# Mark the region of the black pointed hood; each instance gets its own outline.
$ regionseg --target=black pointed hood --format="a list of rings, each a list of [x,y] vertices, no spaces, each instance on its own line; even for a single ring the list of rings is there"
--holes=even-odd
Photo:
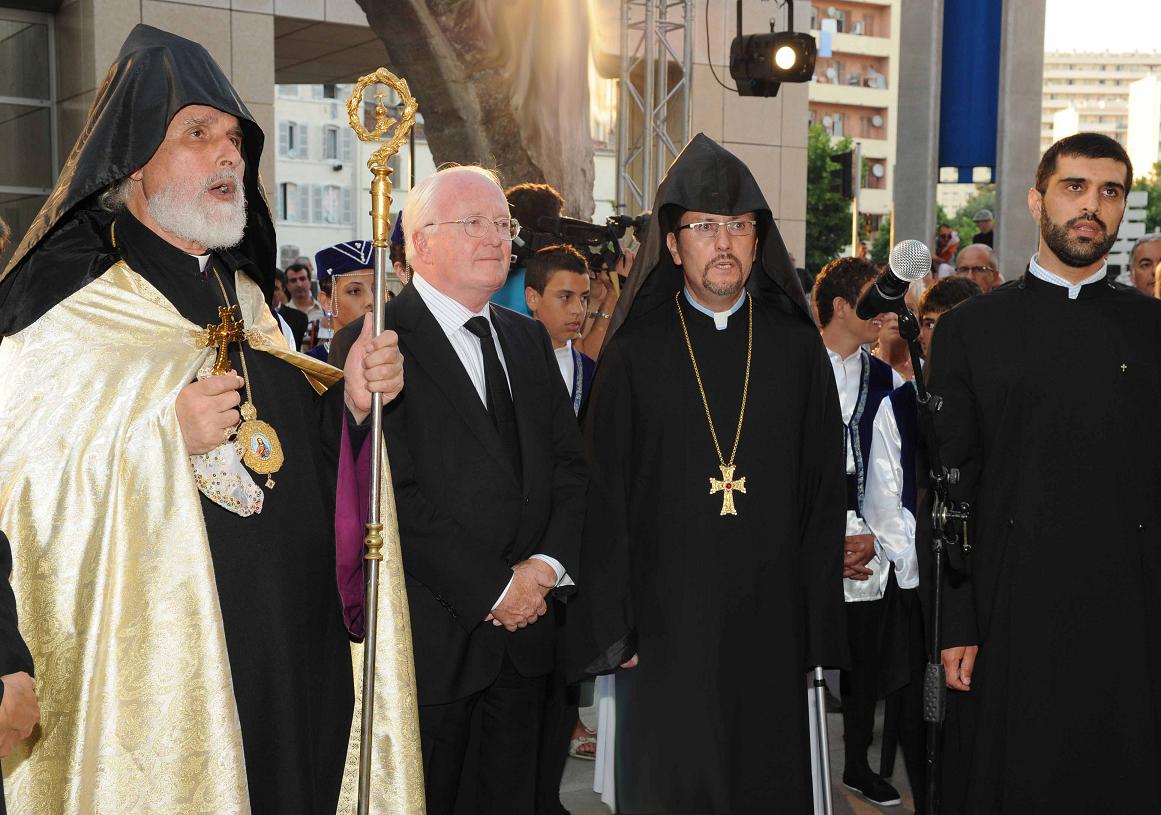
[[[243,131],[244,183],[247,200],[247,224],[242,243],[227,252],[256,279],[269,297],[277,244],[267,201],[258,174],[264,138],[261,130],[218,65],[202,45],[147,25],[137,25],[130,33],[101,86],[78,139],[50,196],[0,275],[0,335],[12,334],[31,324],[51,308],[103,273],[118,256],[109,241],[109,225],[114,217],[99,207],[96,195],[146,164],[160,146],[172,117],[182,108],[196,104],[211,106],[238,119]]]
[[[752,173],[740,159],[700,132],[686,146],[670,166],[657,192],[645,242],[637,256],[624,291],[618,302],[607,337],[606,343],[627,320],[638,319],[659,306],[671,303],[674,295],[683,286],[683,273],[674,262],[666,245],[666,236],[679,221],[683,212],[689,210],[725,215],[754,211],[758,218],[759,252],[746,287],[752,295],[774,303],[787,312],[813,323],[813,318],[804,293],[770,209]]]

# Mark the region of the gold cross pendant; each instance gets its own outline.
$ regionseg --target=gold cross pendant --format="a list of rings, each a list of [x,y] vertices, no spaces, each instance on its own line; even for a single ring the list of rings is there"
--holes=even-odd
[[[213,375],[223,375],[230,370],[230,362],[228,356],[229,343],[239,341],[243,335],[243,325],[235,320],[234,315],[236,306],[231,305],[223,307],[218,307],[220,325],[207,325],[207,345],[217,346],[217,357],[213,367]]]
[[[722,480],[710,477],[710,489],[709,494],[723,493],[723,500],[720,515],[737,515],[734,500],[734,492],[746,494],[745,477],[734,479],[735,466],[720,465]]]

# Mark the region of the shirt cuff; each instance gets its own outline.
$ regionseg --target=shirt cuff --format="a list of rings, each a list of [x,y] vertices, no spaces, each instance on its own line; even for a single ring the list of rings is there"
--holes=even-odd
[[[563,565],[557,560],[551,556],[540,554],[534,554],[528,559],[535,559],[540,560],[548,564],[554,571],[558,580],[553,588],[558,588],[564,586],[572,586],[576,584],[567,573]]]
[[[558,588],[568,586],[575,586],[574,582],[560,562],[551,556],[540,554],[534,554],[528,559],[535,559],[540,560],[546,563],[553,569],[557,579],[554,588]],[[492,606],[492,610],[499,606],[503,601],[511,586],[513,578],[510,578],[505,588]]]

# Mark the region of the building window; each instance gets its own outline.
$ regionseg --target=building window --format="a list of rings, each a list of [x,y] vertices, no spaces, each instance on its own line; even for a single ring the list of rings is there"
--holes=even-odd
[[[322,97],[328,99],[333,99],[337,98],[337,89],[335,84],[324,84],[322,87]]]
[[[282,221],[297,222],[302,220],[300,206],[299,185],[291,182],[279,183],[279,191],[276,209],[278,219]]]
[[[281,157],[296,159],[309,159],[308,138],[308,129],[307,124],[282,120],[279,124],[279,135],[278,152]]]
[[[323,159],[335,161],[339,160],[339,131],[337,127],[327,126],[323,132]]]
[[[330,224],[336,224],[340,222],[341,214],[341,209],[340,196],[342,191],[337,185],[326,185],[321,192],[321,207],[320,218],[323,223]]]
[[[285,270],[285,268],[296,261],[301,255],[301,251],[300,247],[293,245],[284,245],[280,248],[279,255],[280,262],[279,264],[281,269]]]
[[[0,8],[0,116],[0,214],[11,230],[12,238],[8,250],[0,255],[0,269],[34,220],[55,182],[57,172],[56,153],[55,67],[52,18],[46,14]]]

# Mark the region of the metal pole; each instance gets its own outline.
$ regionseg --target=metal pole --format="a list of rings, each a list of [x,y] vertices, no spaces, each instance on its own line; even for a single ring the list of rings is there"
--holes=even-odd
[[[645,0],[645,18],[643,34],[644,56],[643,71],[645,88],[642,108],[645,120],[644,124],[642,190],[643,209],[649,209],[652,205],[652,196],[656,187],[653,165],[654,129],[653,115],[654,110],[655,81],[653,68],[657,50],[655,33],[656,17],[655,0]]]
[[[632,81],[629,72],[629,40],[630,4],[627,0],[621,4],[620,49],[621,68],[618,90],[617,131],[616,154],[617,170],[615,190],[616,206],[617,211],[625,211],[628,204],[626,192],[625,176],[629,169],[625,165],[628,146],[628,130],[630,125],[629,108],[630,98],[628,85]]]
[[[381,67],[374,73],[360,78],[347,102],[349,124],[361,141],[376,142],[387,137],[383,145],[372,154],[367,167],[374,173],[371,185],[371,212],[374,266],[373,333],[376,338],[383,332],[384,296],[390,262],[389,255],[391,186],[389,161],[408,138],[414,126],[418,104],[410,94],[407,83]],[[365,548],[364,561],[366,585],[365,604],[365,625],[357,812],[361,815],[369,815],[374,718],[374,703],[378,622],[379,570],[384,542],[380,510],[382,466],[382,393],[373,393],[371,410],[371,439],[369,508],[364,541]],[[370,85],[383,85],[396,91],[402,99],[403,109],[396,124],[383,102],[386,93],[376,93],[375,130],[368,132],[360,119],[364,92]]]
[[[833,804],[830,781],[829,742],[825,695],[826,687],[823,666],[817,666],[814,671],[814,678],[813,682],[817,717],[817,747],[819,755],[819,767],[823,788],[824,815],[833,815]]]
[[[694,0],[686,0],[685,4],[684,27],[684,50],[683,55],[684,63],[683,67],[684,77],[682,131],[679,144],[683,146],[688,142],[691,136],[692,122],[691,92],[694,43]]]
[[[862,172],[861,145],[856,141],[853,146],[852,163],[852,190],[853,194],[851,207],[852,217],[852,240],[851,257],[858,257],[859,196],[861,188]]]

